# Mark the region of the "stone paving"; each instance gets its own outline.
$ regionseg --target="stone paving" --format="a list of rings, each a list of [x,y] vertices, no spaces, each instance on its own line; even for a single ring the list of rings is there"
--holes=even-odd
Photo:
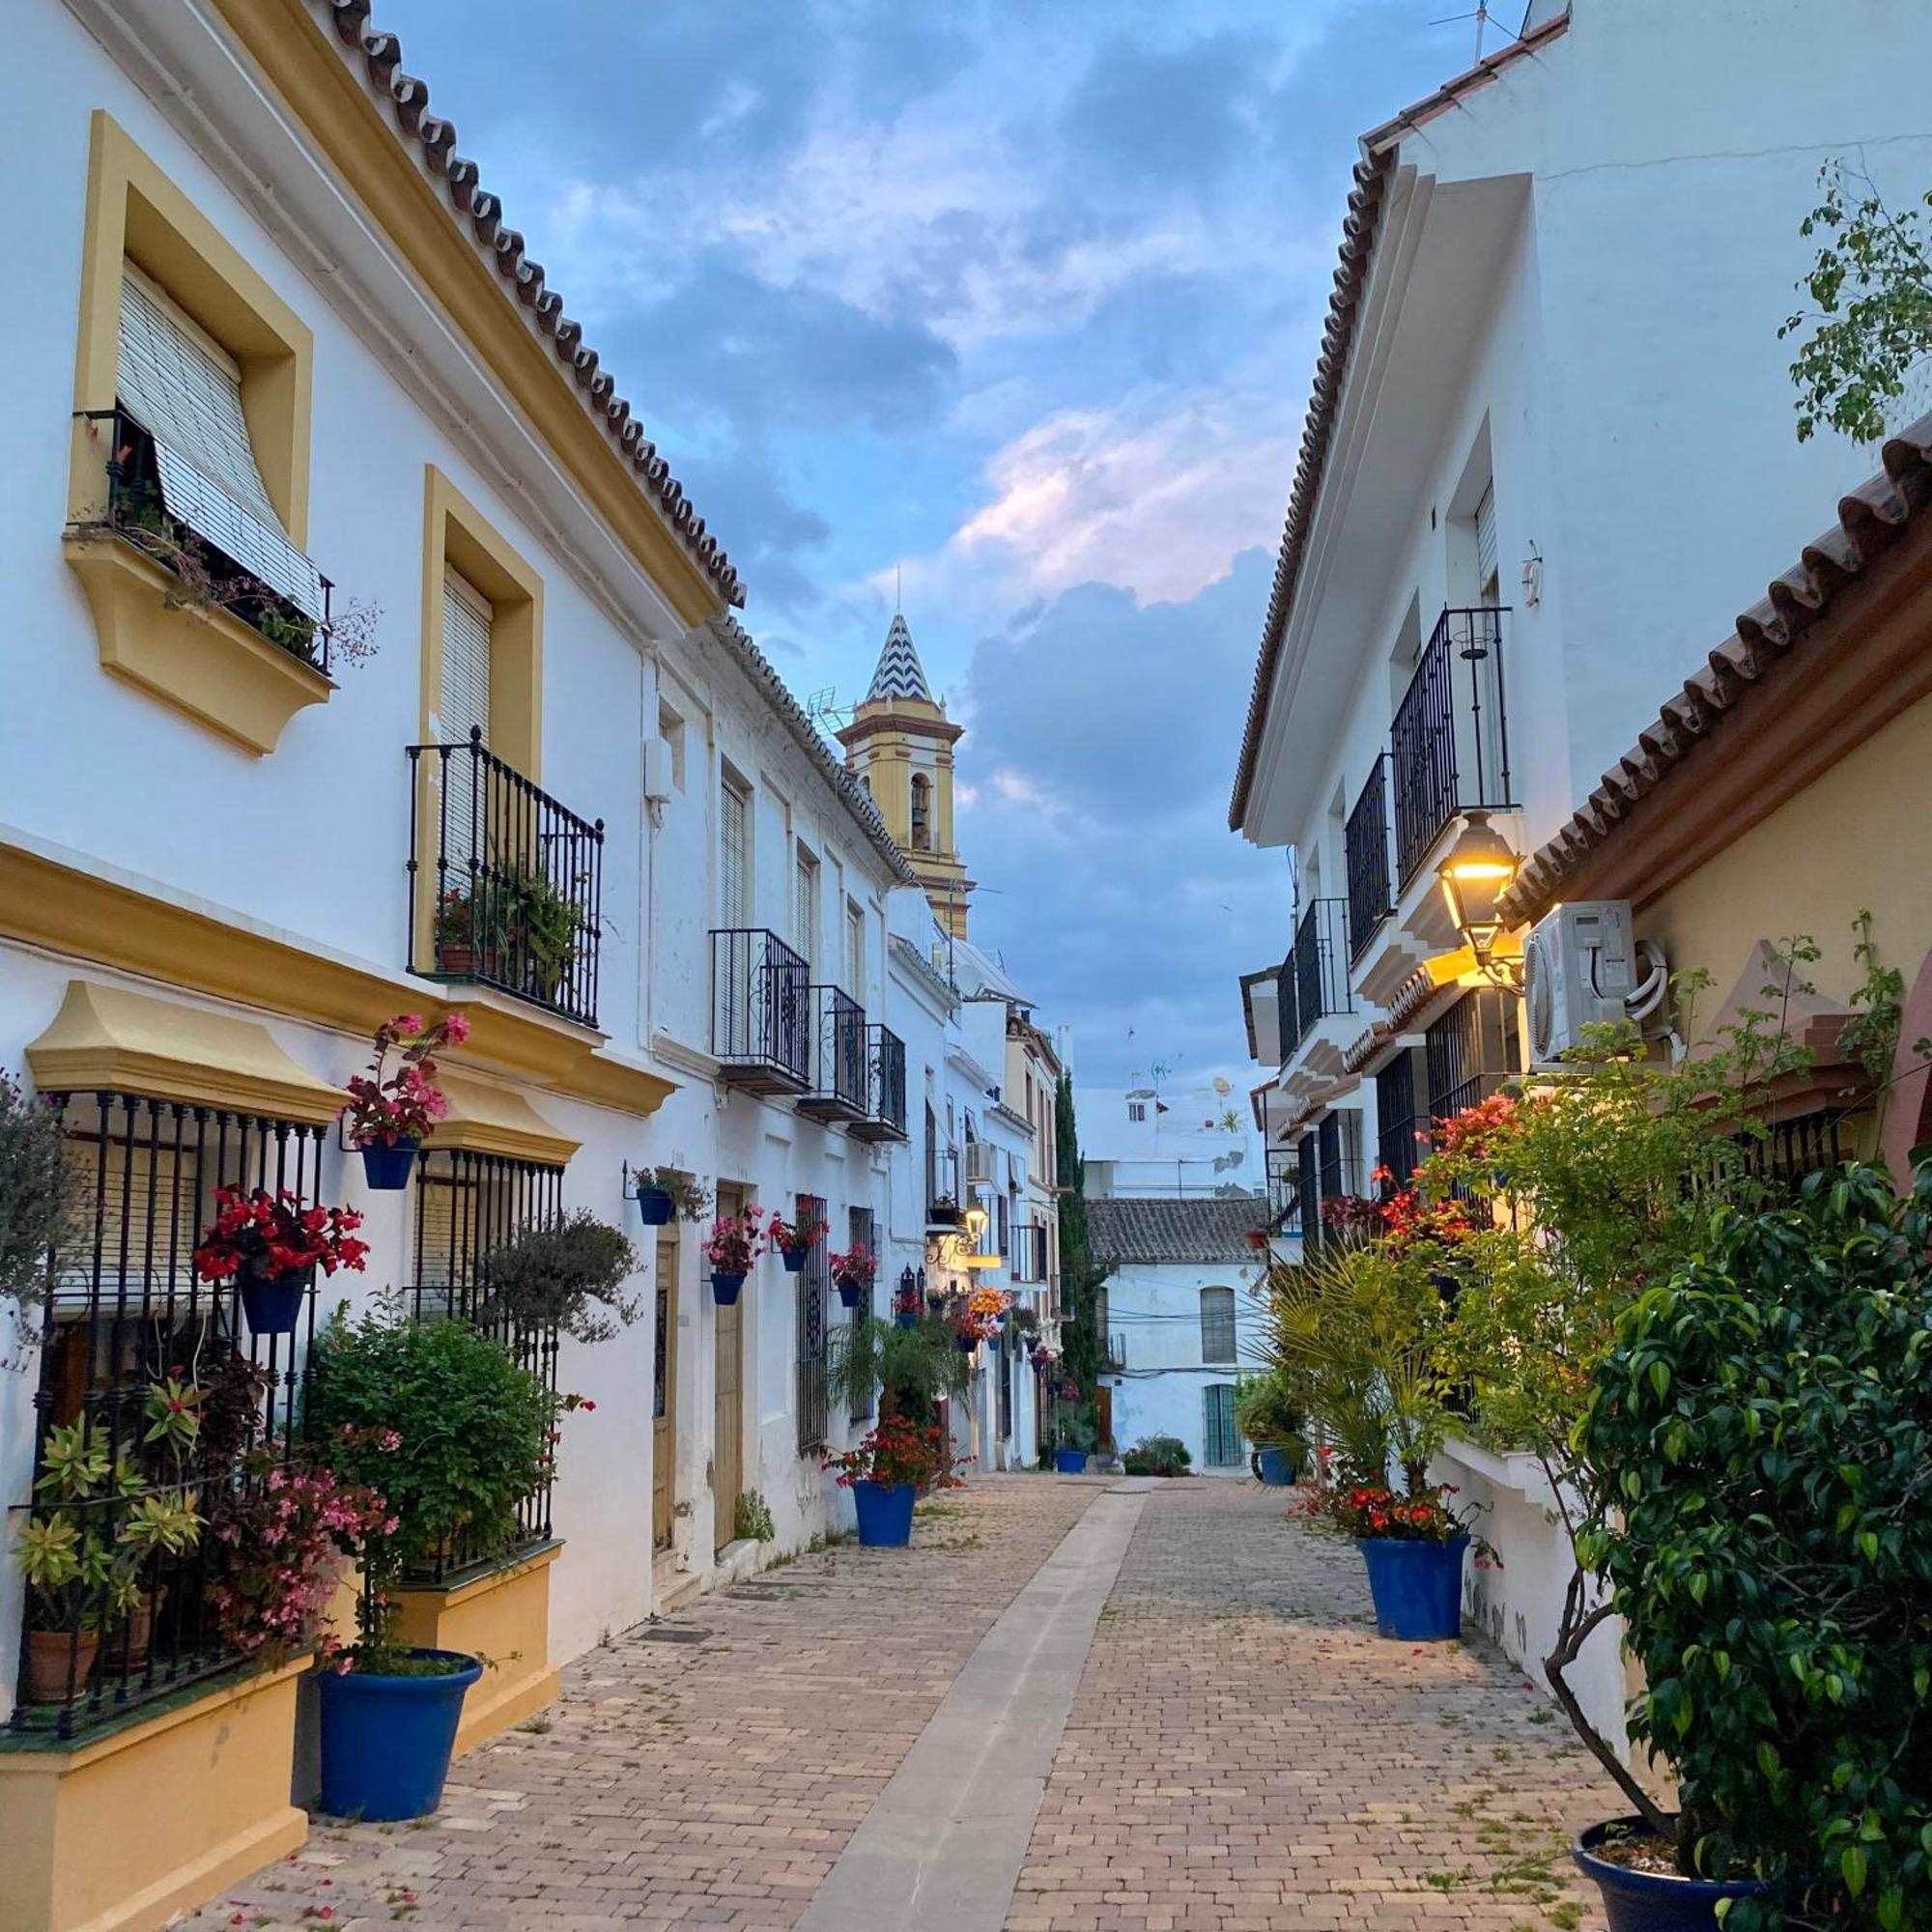
[[[1098,1627],[1007,1920],[1007,1932],[1248,1932],[1267,1928],[1601,1928],[1595,1891],[1576,1877],[1566,1850],[1570,1829],[1624,1810],[1554,1711],[1490,1644],[1401,1645],[1376,1636],[1361,1559],[1350,1546],[1284,1521],[1283,1492],[1205,1479],[1155,1486]]]
[[[1598,1928],[1602,1918],[1570,1881],[1561,1826],[1603,1814],[1608,1800],[1544,1704],[1488,1646],[1393,1646],[1375,1637],[1355,1552],[1282,1523],[1283,1497],[1245,1482],[1201,1479],[1152,1488],[1092,1645],[1013,1891],[988,1902],[987,1925],[1010,1932],[1240,1932],[1272,1927]],[[910,1552],[836,1549],[807,1557],[611,1641],[568,1668],[555,1710],[458,1762],[440,1815],[408,1827],[318,1824],[302,1854],[232,1889],[185,1926],[537,1928],[556,1932],[706,1926],[763,1932],[792,1927],[985,1634],[1106,1485],[1033,1476],[985,1479],[926,1506]]]

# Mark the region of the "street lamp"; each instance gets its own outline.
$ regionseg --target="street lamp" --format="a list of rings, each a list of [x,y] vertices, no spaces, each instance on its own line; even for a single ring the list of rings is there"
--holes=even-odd
[[[1437,869],[1451,919],[1468,945],[1481,971],[1493,978],[1490,959],[1503,924],[1499,902],[1519,873],[1520,860],[1505,838],[1490,824],[1490,811],[1475,808],[1464,813],[1465,823]]]

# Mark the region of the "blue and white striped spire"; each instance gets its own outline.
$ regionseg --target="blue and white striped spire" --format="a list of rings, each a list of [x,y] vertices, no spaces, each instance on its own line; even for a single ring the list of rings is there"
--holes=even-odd
[[[901,612],[895,611],[865,701],[912,699],[933,702],[932,696],[908,627]]]

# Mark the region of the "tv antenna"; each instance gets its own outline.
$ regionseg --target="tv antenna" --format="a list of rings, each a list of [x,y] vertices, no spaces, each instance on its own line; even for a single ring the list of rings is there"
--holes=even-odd
[[[1486,31],[1491,22],[1490,0],[1478,0],[1473,12],[1441,17],[1430,22],[1431,25],[1452,24],[1472,19],[1475,27],[1474,61],[1479,65],[1483,58]],[[1520,38],[1506,28],[1498,29],[1512,40]]]
[[[849,715],[850,708],[838,703],[836,686],[826,686],[808,695],[804,706],[808,719],[815,728],[823,732],[830,726],[843,723]]]

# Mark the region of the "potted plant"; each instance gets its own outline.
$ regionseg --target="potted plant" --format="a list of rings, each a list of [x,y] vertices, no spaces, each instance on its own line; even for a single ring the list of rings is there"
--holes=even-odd
[[[803,1214],[789,1222],[774,1211],[767,1230],[767,1244],[781,1252],[785,1271],[795,1273],[802,1271],[810,1251],[829,1232],[827,1224]]]
[[[1444,1498],[1455,1492],[1443,1486],[1401,1495],[1376,1485],[1340,1484],[1317,1489],[1303,1506],[1305,1514],[1354,1541],[1366,1564],[1378,1633],[1383,1636],[1412,1642],[1451,1640],[1461,1634],[1463,1557],[1470,1545],[1469,1517],[1458,1513]]]
[[[855,1240],[849,1250],[830,1255],[831,1277],[845,1309],[853,1309],[869,1302],[877,1271],[877,1261],[864,1242]]]
[[[917,1321],[908,1328],[897,1319],[887,1321],[861,1311],[847,1327],[835,1332],[828,1356],[827,1384],[829,1401],[853,1415],[868,1414],[876,1398],[882,1414],[903,1415],[923,1424],[938,1421],[944,1400],[965,1396],[971,1389],[971,1367],[952,1347],[949,1324],[935,1320]]]
[[[750,1204],[740,1215],[717,1215],[703,1251],[712,1267],[712,1284],[715,1303],[722,1306],[735,1304],[745,1281],[766,1244],[761,1209]]]
[[[666,1226],[675,1217],[690,1221],[700,1220],[710,1208],[710,1192],[691,1176],[674,1167],[655,1166],[636,1172],[633,1198],[638,1202],[641,1221],[648,1226]]]
[[[1307,1459],[1306,1416],[1278,1372],[1238,1378],[1234,1408],[1236,1426],[1242,1437],[1255,1445],[1254,1471],[1261,1482],[1271,1487],[1293,1486]]]
[[[29,1096],[0,1070],[0,1297],[14,1300],[21,1340],[32,1340],[38,1329],[37,1314],[46,1295],[51,1258],[66,1249],[78,1230],[85,1189],[75,1165],[68,1158],[59,1110]]]
[[[1087,1471],[1089,1458],[1097,1443],[1097,1426],[1081,1406],[1077,1384],[1062,1383],[1058,1392],[1060,1407],[1054,1431],[1055,1445],[1054,1465],[1059,1474],[1082,1475]]]
[[[973,1353],[980,1342],[995,1338],[1012,1298],[1006,1291],[988,1287],[976,1287],[968,1293],[953,1317],[955,1344],[962,1352]]]
[[[1016,1303],[1009,1309],[1009,1319],[1014,1334],[1021,1338],[1036,1338],[1040,1324],[1037,1311],[1030,1305]]]
[[[1177,1436],[1158,1434],[1144,1437],[1130,1446],[1122,1458],[1122,1473],[1173,1479],[1187,1474],[1192,1454]]]
[[[395,1594],[406,1576],[432,1567],[459,1543],[480,1562],[510,1553],[522,1536],[521,1505],[554,1474],[553,1449],[563,1403],[499,1344],[460,1320],[409,1322],[387,1302],[357,1321],[341,1313],[318,1341],[309,1405],[312,1435],[328,1465],[348,1483],[383,1495],[389,1513],[361,1541],[364,1582],[355,1641],[321,1679],[321,1805],[329,1812],[375,1821],[423,1816],[439,1804],[465,1695],[483,1668],[477,1657],[411,1647],[400,1637]]]
[[[894,1294],[893,1305],[893,1319],[901,1329],[914,1330],[919,1326],[922,1317],[921,1295],[908,1271]]]
[[[200,1411],[208,1390],[184,1378],[184,1372],[174,1372],[150,1385],[141,1415],[141,1433],[132,1457],[141,1478],[170,1504],[195,1513],[203,1497]],[[169,1582],[162,1573],[165,1558],[185,1553],[199,1538],[191,1536],[180,1548],[163,1538],[149,1549],[153,1562],[140,1566],[129,1590],[122,1592],[121,1616],[106,1644],[109,1662],[128,1674],[143,1669],[148,1662],[155,1615],[166,1598]],[[225,1477],[228,1465],[222,1465],[215,1474]]]
[[[469,1037],[469,1020],[461,1013],[453,1012],[432,1025],[416,1014],[399,1014],[384,1022],[373,1036],[375,1052],[368,1073],[355,1076],[348,1082],[349,1102],[343,1111],[347,1139],[362,1152],[367,1183],[373,1190],[393,1191],[406,1187],[416,1151],[449,1110],[447,1099],[437,1083],[436,1054],[447,1045],[458,1045]],[[390,1054],[397,1055],[391,1071]]]
[[[956,1226],[960,1219],[960,1209],[956,1200],[950,1195],[941,1195],[932,1200],[928,1207],[927,1221],[928,1226]]]
[[[559,1220],[527,1226],[483,1255],[478,1267],[479,1318],[491,1326],[500,1322],[519,1334],[557,1329],[583,1343],[600,1343],[611,1339],[638,1315],[640,1303],[623,1291],[642,1264],[637,1250],[621,1232],[582,1208]]]
[[[312,1286],[317,1265],[331,1276],[339,1266],[361,1271],[368,1249],[355,1235],[362,1217],[353,1209],[303,1206],[294,1193],[227,1185],[215,1189],[216,1216],[203,1234],[191,1256],[198,1280],[210,1282],[239,1281],[242,1305],[251,1330],[258,1335],[287,1335],[295,1332],[304,1295]]]
[[[545,872],[526,868],[508,875],[502,887],[508,905],[508,917],[524,952],[528,992],[541,1001],[552,1003],[577,962],[588,913],[581,898],[582,885],[574,892]]]
[[[904,1547],[909,1543],[914,1505],[922,1488],[956,1486],[944,1429],[939,1424],[920,1422],[905,1414],[887,1415],[852,1449],[827,1457],[821,1466],[837,1472],[838,1486],[852,1490],[862,1548]]]
[[[435,952],[439,972],[459,979],[500,980],[508,937],[504,917],[504,896],[479,880],[469,886],[451,888],[440,896],[436,917]]]

